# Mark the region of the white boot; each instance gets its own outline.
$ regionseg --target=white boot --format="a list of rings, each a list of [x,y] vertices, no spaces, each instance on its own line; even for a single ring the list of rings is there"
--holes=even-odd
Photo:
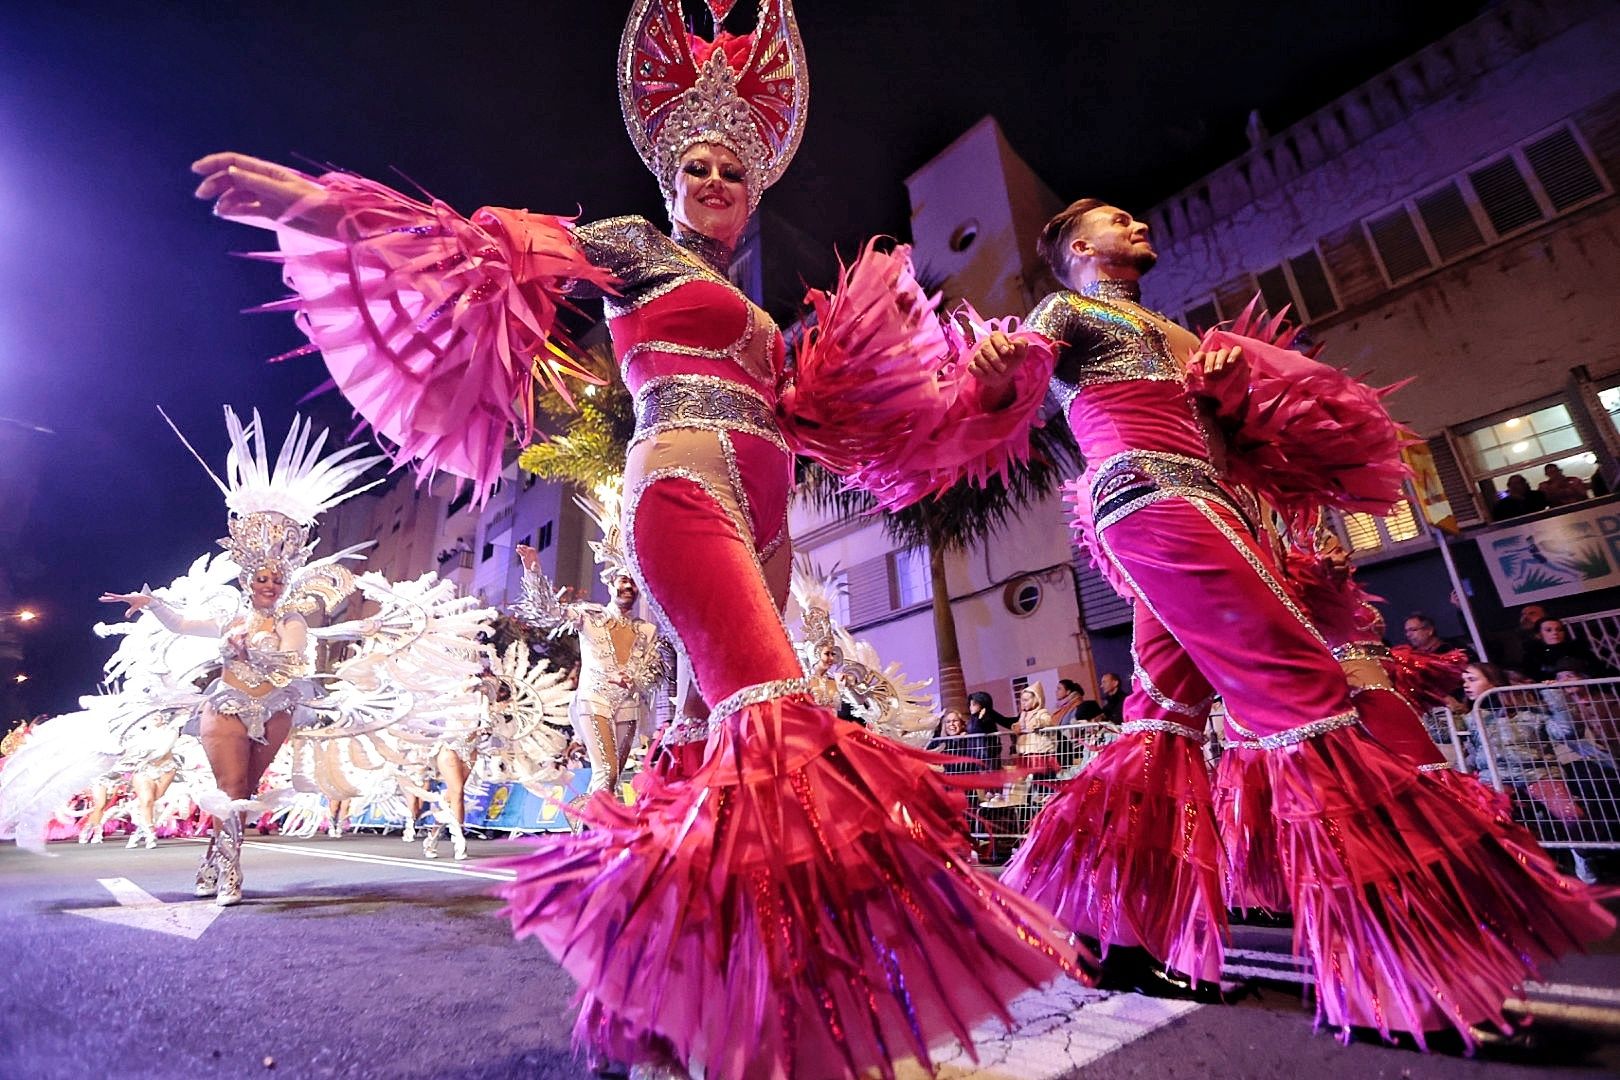
[[[218,829],[217,844],[218,857],[217,861],[220,871],[216,905],[220,907],[234,906],[242,901],[241,850],[244,826],[242,812],[231,812],[222,820],[216,819]]]
[[[216,839],[211,836],[200,861],[197,872],[194,893],[199,898],[213,897],[217,894],[219,872],[216,859]]]
[[[439,853],[438,849],[439,841],[444,828],[436,823],[427,830],[423,843],[423,857],[429,859],[436,859]]]
[[[448,823],[448,829],[451,835],[453,844],[453,856],[456,861],[463,861],[468,857],[465,836],[461,823],[451,819]]]
[[[415,819],[408,819],[405,823],[402,836],[402,840],[407,843],[413,842],[416,838]]]

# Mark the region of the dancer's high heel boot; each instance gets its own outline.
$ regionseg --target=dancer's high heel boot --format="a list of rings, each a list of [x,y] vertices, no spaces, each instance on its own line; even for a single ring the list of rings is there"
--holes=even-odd
[[[232,906],[241,902],[242,894],[241,850],[243,838],[244,820],[241,811],[233,811],[222,819],[216,818],[217,865],[219,869],[218,890],[216,896],[216,905],[221,907]]]
[[[218,825],[216,820],[215,828],[216,835],[211,835],[202,855],[197,871],[194,892],[199,899],[217,896],[219,872],[216,858],[217,854],[217,833]]]

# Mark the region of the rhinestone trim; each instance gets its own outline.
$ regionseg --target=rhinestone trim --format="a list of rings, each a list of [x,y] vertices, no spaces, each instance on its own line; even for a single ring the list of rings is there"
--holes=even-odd
[[[1261,737],[1256,740],[1260,749],[1269,751],[1283,749],[1326,734],[1339,729],[1356,725],[1359,721],[1358,713],[1352,710]]]
[[[814,694],[809,679],[801,678],[777,680],[746,686],[721,701],[711,712],[710,726],[720,723],[749,707],[772,700],[793,696],[802,696],[813,702]]]
[[[1201,745],[1208,743],[1208,734],[1171,721],[1155,719],[1139,719],[1125,722],[1119,728],[1122,735],[1141,733],[1156,733],[1188,738]]]
[[[1391,658],[1392,654],[1389,647],[1380,642],[1368,641],[1356,641],[1335,646],[1332,650],[1333,657],[1341,662],[1362,661],[1382,662]]]

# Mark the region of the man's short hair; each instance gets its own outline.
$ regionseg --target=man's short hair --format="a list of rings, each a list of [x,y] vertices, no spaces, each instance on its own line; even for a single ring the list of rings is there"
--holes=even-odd
[[[1036,244],[1038,254],[1059,280],[1066,279],[1068,256],[1068,241],[1074,226],[1083,215],[1092,210],[1109,204],[1103,200],[1094,198],[1082,198],[1072,203],[1049,220],[1041,231]]]
[[[1432,630],[1436,625],[1432,617],[1421,611],[1415,611],[1408,615],[1404,621],[1409,622],[1416,621]]]

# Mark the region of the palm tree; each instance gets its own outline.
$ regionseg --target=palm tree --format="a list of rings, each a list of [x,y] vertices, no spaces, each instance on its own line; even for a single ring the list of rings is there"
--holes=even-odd
[[[1029,463],[1011,468],[1005,482],[996,477],[980,488],[964,480],[936,496],[883,516],[885,535],[900,548],[924,546],[928,553],[941,704],[944,709],[966,710],[966,688],[960,648],[946,573],[946,555],[993,536],[1029,507],[1057,492],[1065,476],[1077,471],[1080,455],[1066,424],[1051,424],[1033,430]],[[867,494],[846,489],[839,477],[814,464],[801,464],[798,491],[814,505],[846,519],[870,513],[876,506]]]

